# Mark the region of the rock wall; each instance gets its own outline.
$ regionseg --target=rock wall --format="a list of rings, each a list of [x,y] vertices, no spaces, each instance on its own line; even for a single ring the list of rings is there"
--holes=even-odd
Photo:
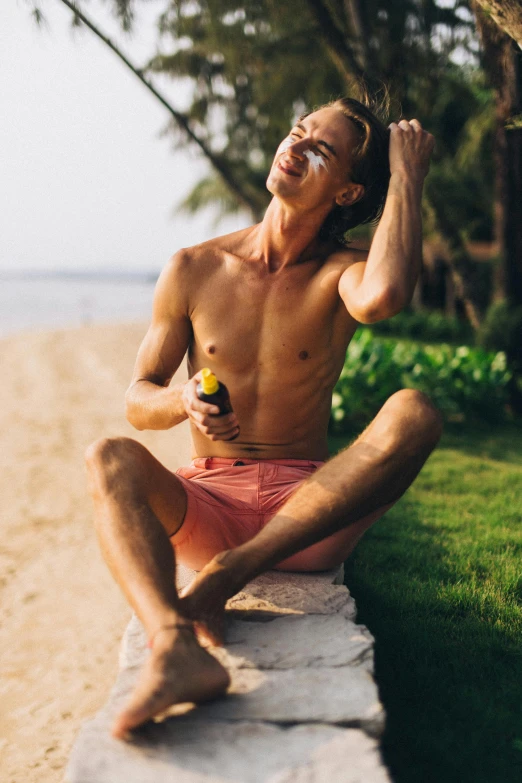
[[[151,722],[139,730],[131,743],[114,740],[108,732],[113,716],[129,697],[147,653],[145,633],[136,617],[132,618],[122,641],[119,676],[105,708],[82,728],[72,753],[66,775],[69,783],[219,783],[391,783],[380,757],[378,738],[384,727],[385,716],[373,677],[373,638],[365,626],[354,623],[356,607],[338,571],[313,574],[270,572],[253,581],[228,603],[227,645],[211,652],[230,670],[232,683],[226,698],[202,706],[178,705],[160,722]],[[187,584],[193,573],[179,567],[178,584]]]

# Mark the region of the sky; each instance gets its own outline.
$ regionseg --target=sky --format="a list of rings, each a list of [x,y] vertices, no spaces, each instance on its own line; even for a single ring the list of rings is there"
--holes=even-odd
[[[170,116],[119,59],[88,30],[71,29],[71,12],[58,0],[39,0],[49,25],[38,29],[31,16],[31,5],[25,0],[2,0],[0,7],[0,271],[51,270],[103,270],[158,271],[175,251],[248,224],[248,216],[233,217],[215,226],[212,212],[190,217],[175,208],[208,169],[196,150],[174,151],[172,137],[158,137]],[[162,4],[152,0],[139,14],[135,33],[129,38],[99,0],[92,0],[82,7],[110,37],[115,39],[134,62],[142,63],[155,53],[154,17]],[[163,77],[154,81],[177,109],[186,108],[189,94],[186,85]]]

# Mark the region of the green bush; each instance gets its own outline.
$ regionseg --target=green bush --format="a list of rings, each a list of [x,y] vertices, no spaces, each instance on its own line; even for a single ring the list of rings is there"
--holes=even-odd
[[[522,306],[511,307],[505,300],[493,304],[489,307],[484,320],[478,332],[477,341],[480,346],[487,350],[503,351],[512,358],[520,355],[522,342]]]
[[[425,342],[446,342],[464,344],[470,344],[473,340],[473,330],[469,323],[458,318],[446,316],[442,313],[434,311],[403,311],[392,318],[372,324],[371,329],[375,334],[390,335],[396,337],[407,337]]]
[[[333,394],[331,427],[334,432],[355,432],[369,422],[388,398],[401,388],[413,388],[427,393],[447,421],[500,421],[505,415],[507,397],[506,386],[510,378],[505,355],[501,352],[495,354],[466,346],[455,347],[450,345],[426,346],[415,343],[375,337],[370,329],[362,328],[354,337],[348,349],[344,367]]]

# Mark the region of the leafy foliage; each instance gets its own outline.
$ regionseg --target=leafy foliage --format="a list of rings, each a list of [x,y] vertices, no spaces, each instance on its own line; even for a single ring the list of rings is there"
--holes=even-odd
[[[391,395],[402,388],[413,388],[428,394],[448,421],[468,421],[479,420],[496,421],[503,418],[507,401],[506,388],[511,376],[507,366],[505,354],[501,352],[495,354],[467,346],[453,347],[449,345],[425,346],[415,343],[374,337],[370,329],[364,328],[353,338],[348,349],[345,363],[332,398],[332,431],[337,432],[349,432],[359,430],[368,423]]]
[[[188,195],[177,207],[191,214],[194,214],[201,210],[210,206],[217,207],[217,220],[223,216],[239,211],[240,205],[221,178],[211,175],[200,180]]]
[[[506,302],[497,302],[490,307],[478,335],[478,342],[485,350],[501,350],[510,355],[515,355],[519,350],[522,343],[522,307],[512,307]]]
[[[454,225],[462,227],[464,238],[474,240],[490,240],[492,236],[492,223],[494,166],[491,152],[495,127],[495,114],[492,91],[485,85],[483,75],[477,71],[449,66],[441,87],[436,96],[429,125],[437,140],[435,153],[426,190],[428,205],[443,203]],[[425,230],[427,234],[438,231],[437,221],[427,208]]]
[[[491,305],[482,324],[477,336],[477,342],[483,349],[490,350],[503,351],[507,357],[513,377],[510,387],[512,400],[517,412],[519,408],[518,404],[522,404],[522,306],[514,306],[508,302],[502,301]]]
[[[164,41],[172,40],[175,51],[155,56],[148,65],[149,71],[166,73],[175,78],[189,78],[193,86],[193,101],[187,114],[197,132],[206,137],[212,149],[227,158],[246,188],[255,193],[260,214],[270,198],[264,185],[274,152],[296,115],[305,108],[304,95],[308,104],[320,103],[345,91],[345,83],[335,67],[326,59],[318,35],[311,34],[313,23],[305,3],[297,15],[291,6],[270,1],[241,3],[206,0],[197,4],[186,0],[173,0],[160,18],[159,27]]]
[[[371,329],[374,334],[386,335],[409,338],[425,342],[447,342],[451,343],[468,344],[473,341],[473,332],[468,322],[456,317],[449,317],[438,311],[418,311],[406,310],[391,318],[372,324]]]
[[[194,130],[207,141],[211,149],[226,158],[258,207],[254,215],[259,218],[270,199],[264,184],[275,150],[298,113],[346,93],[357,93],[357,80],[362,74],[374,90],[385,84],[392,90],[391,118],[416,115],[438,139],[437,154],[446,187],[457,189],[464,172],[468,177],[454,198],[460,206],[459,219],[472,224],[482,234],[490,232],[490,223],[481,225],[491,208],[491,172],[472,166],[469,158],[456,166],[459,147],[476,129],[469,119],[491,107],[491,95],[483,88],[477,89],[474,75],[452,65],[450,56],[457,48],[470,51],[476,46],[473,24],[461,1],[441,8],[434,0],[398,3],[387,0],[370,0],[364,4],[356,0],[308,0],[298,5],[271,0],[197,0],[170,0],[159,21],[163,51],[150,60],[147,69],[191,81],[194,95],[187,114]],[[185,203],[189,206],[199,202],[201,191]],[[207,177],[205,193],[219,192],[219,188],[210,188]],[[218,195],[221,207],[234,208]]]
[[[168,123],[167,132],[175,132],[177,144],[197,142],[214,168],[180,206],[190,211],[216,203],[219,216],[247,206],[255,219],[261,219],[270,198],[264,184],[276,148],[297,115],[342,94],[357,94],[357,84],[362,75],[371,89],[390,88],[393,99],[389,119],[417,116],[438,139],[432,174],[439,197],[433,204],[428,191],[425,220],[427,230],[480,239],[491,236],[492,164],[476,166],[477,157],[492,142],[493,94],[481,84],[477,58],[478,46],[474,21],[466,0],[440,3],[435,0],[409,0],[403,3],[384,0],[306,0],[300,4],[261,0],[165,0],[158,21],[160,51],[138,72],[163,74],[192,83],[192,100],[184,122]],[[105,0],[126,31],[132,28],[139,0]],[[457,67],[452,59],[455,53],[466,58],[466,68]],[[443,222],[436,215],[448,204]],[[487,162],[491,155],[481,156]]]

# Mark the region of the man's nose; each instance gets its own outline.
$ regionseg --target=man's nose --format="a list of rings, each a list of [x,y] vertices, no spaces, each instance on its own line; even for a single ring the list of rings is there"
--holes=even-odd
[[[305,143],[301,140],[297,140],[288,147],[286,151],[289,155],[297,158],[300,160],[304,160],[305,156],[304,154],[307,148]]]

